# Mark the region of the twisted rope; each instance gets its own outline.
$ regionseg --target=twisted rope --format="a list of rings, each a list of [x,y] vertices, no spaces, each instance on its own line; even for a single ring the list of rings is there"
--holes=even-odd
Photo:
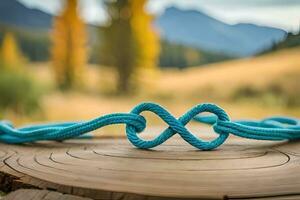
[[[105,126],[115,124],[125,124],[128,140],[136,147],[144,149],[152,148],[163,143],[177,133],[187,142],[198,149],[209,150],[216,148],[225,142],[230,133],[234,135],[246,138],[260,140],[294,140],[300,138],[300,120],[286,117],[275,117],[269,118],[259,121],[232,121],[224,110],[216,105],[212,104],[200,104],[195,106],[177,119],[161,106],[153,103],[143,103],[138,105],[129,113],[120,113],[105,115],[90,121],[80,122],[72,122],[29,126],[15,129],[9,121],[0,121],[0,141],[4,143],[9,143],[16,144],[40,141],[45,140],[53,140],[60,141],[72,138],[78,138],[89,137],[88,133]],[[163,121],[167,123],[169,127],[165,129],[162,133],[152,140],[144,140],[138,136],[146,127],[146,119],[140,114],[145,111],[149,111],[159,116]],[[203,140],[192,133],[184,126],[192,120],[207,124],[212,125],[215,132],[218,133],[218,137],[210,141]],[[204,112],[208,112],[214,114],[208,116],[198,115]]]

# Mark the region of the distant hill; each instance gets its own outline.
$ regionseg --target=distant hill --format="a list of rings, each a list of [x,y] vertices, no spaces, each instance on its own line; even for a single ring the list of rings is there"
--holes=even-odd
[[[264,55],[247,59],[238,59],[214,64],[210,64],[206,67],[199,67],[189,68],[184,71],[163,74],[163,78],[159,84],[161,92],[165,91],[169,94],[175,94],[179,93],[181,96],[203,98],[209,98],[215,101],[222,99],[226,101],[241,101],[245,107],[249,108],[253,105],[260,105],[261,108],[267,109],[265,105],[273,106],[273,113],[275,108],[293,107],[294,111],[300,116],[300,83],[299,85],[300,69],[299,65],[300,59],[300,48],[291,48],[274,52]],[[299,111],[294,110],[298,107]],[[230,105],[236,104],[232,102]]]
[[[161,43],[161,50],[159,58],[159,63],[161,67],[176,67],[180,69],[182,69],[188,66],[194,66],[205,65],[205,64],[218,62],[232,59],[235,58],[226,54],[207,51],[202,49],[202,50],[184,45],[174,43],[171,43],[167,41],[162,40]]]
[[[300,32],[296,33],[288,33],[285,39],[277,43],[274,43],[270,48],[266,49],[259,53],[262,54],[267,53],[283,49],[296,47],[300,47]]]
[[[51,15],[37,9],[32,9],[25,6],[16,0],[1,0],[0,3],[0,23],[20,27],[33,29],[46,30],[50,28],[51,26],[52,21],[52,17]]]
[[[243,23],[235,25],[230,25],[213,18],[202,12],[194,10],[181,10],[175,7],[171,7],[166,9],[162,15],[158,17],[155,24],[160,30],[163,38],[167,39],[169,41],[192,46],[212,51],[225,52],[238,56],[248,56],[253,55],[260,51],[269,47],[275,42],[282,40],[287,33],[283,30],[269,27],[259,26],[252,24],[245,24]]]

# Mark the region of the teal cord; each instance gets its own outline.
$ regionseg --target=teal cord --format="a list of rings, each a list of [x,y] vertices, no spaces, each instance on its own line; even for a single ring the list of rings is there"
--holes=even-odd
[[[135,146],[142,149],[148,149],[160,145],[177,133],[187,142],[198,149],[205,150],[209,150],[214,149],[224,143],[230,134],[246,138],[260,140],[294,140],[300,138],[300,120],[286,117],[275,117],[269,118],[259,121],[239,120],[241,121],[231,121],[225,111],[221,108],[214,104],[200,104],[195,106],[177,119],[161,106],[153,103],[143,103],[138,105],[129,113],[120,113],[105,115],[90,121],[80,122],[71,122],[28,126],[20,128],[15,128],[9,121],[0,121],[0,141],[4,143],[16,144],[33,142],[45,140],[51,140],[60,141],[73,138],[91,138],[90,132],[108,125],[119,124],[126,124],[127,139]],[[159,117],[170,126],[155,138],[151,140],[144,140],[138,136],[146,127],[146,119],[140,114],[145,111],[149,111],[159,116]],[[192,120],[207,124],[212,125],[214,130],[219,135],[215,139],[208,141],[203,140],[193,134],[184,126]],[[206,116],[200,114],[204,112],[215,114]]]

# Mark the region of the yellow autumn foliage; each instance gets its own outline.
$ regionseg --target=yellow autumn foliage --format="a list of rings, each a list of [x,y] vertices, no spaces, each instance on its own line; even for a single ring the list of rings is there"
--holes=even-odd
[[[65,6],[61,14],[54,19],[53,29],[52,34],[52,55],[53,67],[57,83],[59,87],[63,89],[67,89],[80,86],[82,82],[87,60],[87,44],[85,24],[78,14],[78,10],[77,0],[68,0],[65,2]]]
[[[132,18],[131,23],[133,31],[137,44],[140,48],[139,49],[137,60],[137,66],[145,68],[155,68],[157,60],[159,53],[160,46],[159,45],[159,39],[155,29],[152,23],[154,19],[154,16],[147,13],[144,8],[147,1],[145,0],[131,0],[132,14]]]
[[[147,89],[155,84],[155,80],[158,74],[157,64],[160,48],[159,38],[154,26],[153,25],[154,16],[150,14],[145,11],[145,6],[148,0],[131,0],[130,3],[132,14],[131,24],[138,51],[137,50],[136,63],[137,67],[136,71],[135,76],[138,82],[142,84],[142,86],[146,86],[146,90]]]
[[[7,70],[19,70],[21,66],[24,62],[25,61],[24,57],[21,52],[19,48],[16,40],[13,34],[9,32],[4,35],[4,36],[0,52],[0,55],[1,67]]]

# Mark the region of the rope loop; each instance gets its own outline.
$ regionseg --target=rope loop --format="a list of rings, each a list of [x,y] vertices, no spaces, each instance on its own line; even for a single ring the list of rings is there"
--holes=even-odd
[[[213,128],[216,133],[224,132],[228,132],[234,135],[250,139],[263,140],[291,140],[300,139],[300,120],[292,118],[286,117],[277,117],[267,118],[260,121],[243,120],[233,121],[225,121],[219,120],[214,117],[210,116],[208,117],[198,116],[193,119],[199,122],[208,124],[213,125]]]
[[[197,105],[191,109],[179,118],[177,119],[170,114],[166,109],[157,104],[151,103],[143,103],[136,106],[131,112],[132,114],[136,114],[138,115],[145,111],[149,111],[154,113],[160,117],[163,121],[170,126],[162,132],[162,133],[152,140],[144,140],[139,137],[137,132],[133,126],[129,125],[126,126],[126,131],[128,140],[134,145],[139,148],[145,149],[152,148],[161,144],[177,133],[187,142],[198,149],[207,150],[213,149],[219,146],[224,143],[230,133],[222,130],[218,131],[219,135],[217,138],[211,141],[205,141],[197,137],[184,127],[185,125],[191,121],[194,117],[203,112],[209,112],[215,114],[220,121],[229,121],[229,117],[224,110],[217,106],[213,104],[201,104]]]

